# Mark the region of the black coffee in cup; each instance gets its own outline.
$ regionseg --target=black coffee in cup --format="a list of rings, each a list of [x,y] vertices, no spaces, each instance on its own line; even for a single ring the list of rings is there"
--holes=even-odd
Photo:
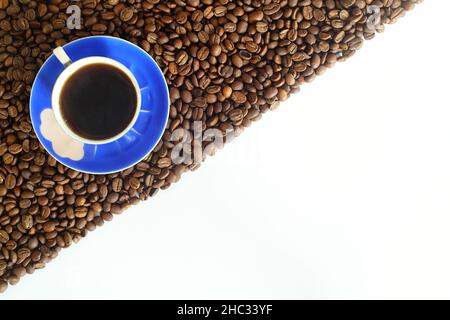
[[[129,76],[124,72],[118,68],[112,65],[104,63],[94,63],[82,67],[76,71],[65,81],[60,94],[60,109],[62,117],[68,128],[81,137],[90,140],[106,140],[115,137],[124,131],[130,124],[135,116],[138,106],[138,98],[136,88]]]

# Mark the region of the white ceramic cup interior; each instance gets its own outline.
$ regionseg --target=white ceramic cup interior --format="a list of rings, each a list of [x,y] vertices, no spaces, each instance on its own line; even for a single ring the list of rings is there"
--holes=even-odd
[[[93,56],[78,60],[68,65],[58,78],[54,86],[52,93],[52,106],[55,117],[58,123],[64,131],[67,134],[74,139],[87,144],[103,144],[112,142],[118,139],[127,133],[134,125],[138,117],[141,107],[141,95],[139,86],[137,80],[129,69],[122,64],[110,58]],[[63,117],[61,111],[60,98],[62,90],[69,79],[70,82],[70,77],[80,69],[92,64],[106,64],[114,67],[120,70],[128,76],[136,91],[137,101],[136,111],[132,120],[124,130],[118,134],[110,138],[103,140],[91,140],[80,136],[69,127]]]

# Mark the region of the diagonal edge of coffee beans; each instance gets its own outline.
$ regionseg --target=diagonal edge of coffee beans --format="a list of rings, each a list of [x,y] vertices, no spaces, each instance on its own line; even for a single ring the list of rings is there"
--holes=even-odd
[[[173,1],[145,0],[52,0],[46,1],[24,0],[0,0],[0,279],[0,292],[17,283],[22,276],[42,268],[64,248],[68,247],[130,206],[148,198],[178,181],[183,172],[197,168],[198,162],[175,165],[170,156],[174,146],[170,136],[179,128],[193,130],[194,123],[201,123],[201,131],[213,128],[224,132],[240,132],[299,89],[302,84],[311,81],[336,63],[353,55],[367,39],[384,30],[383,24],[394,22],[422,0],[177,0]],[[76,39],[92,35],[112,35],[136,43],[153,56],[162,69],[169,85],[171,102],[169,123],[162,140],[152,154],[136,166],[117,174],[105,175],[84,174],[66,168],[46,153],[36,138],[30,123],[28,101],[32,83],[39,68],[54,48]],[[74,5],[81,9],[80,29],[68,28],[68,22],[76,12]],[[213,153],[206,143],[200,143],[203,149]]]

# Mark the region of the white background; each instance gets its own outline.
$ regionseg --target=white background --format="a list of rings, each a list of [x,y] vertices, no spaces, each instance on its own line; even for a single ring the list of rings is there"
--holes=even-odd
[[[24,278],[18,286],[10,288],[2,298],[146,298],[157,299],[276,298],[450,298],[450,134],[448,17],[449,1],[426,1],[383,34],[368,42],[356,56],[330,70],[312,84],[303,86],[301,92],[264,117],[194,173],[187,173],[179,183],[107,224],[76,245],[66,250],[43,270]]]

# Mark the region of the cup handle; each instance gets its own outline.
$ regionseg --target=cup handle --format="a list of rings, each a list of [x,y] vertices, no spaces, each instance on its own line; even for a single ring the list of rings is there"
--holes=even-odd
[[[70,58],[67,54],[62,47],[58,47],[54,49],[53,52],[57,59],[63,64],[65,68],[69,66],[72,62]]]

